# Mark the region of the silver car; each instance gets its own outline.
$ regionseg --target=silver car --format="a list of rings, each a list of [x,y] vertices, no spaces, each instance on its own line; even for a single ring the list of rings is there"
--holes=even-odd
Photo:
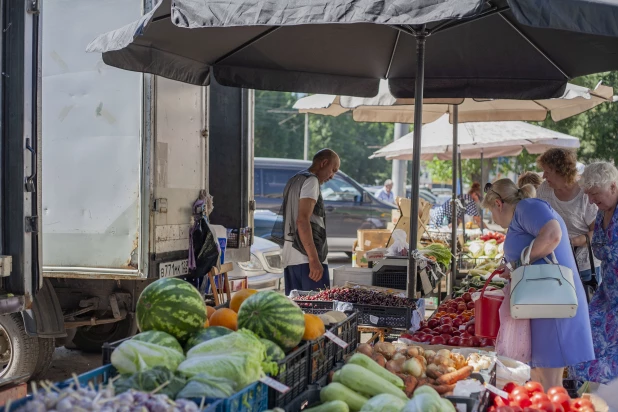
[[[255,236],[254,243],[251,247],[251,260],[247,262],[233,263],[234,269],[227,274],[232,278],[242,278],[247,277],[248,281],[248,287],[252,289],[279,289],[283,279],[282,250],[279,245],[271,241]],[[241,281],[237,280],[230,280],[232,292],[241,289],[242,285]]]

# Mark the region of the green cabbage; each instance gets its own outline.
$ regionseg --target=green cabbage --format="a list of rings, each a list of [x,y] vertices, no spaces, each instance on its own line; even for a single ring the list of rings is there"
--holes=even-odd
[[[427,393],[422,393],[418,395],[415,394],[411,400],[406,404],[402,411],[403,412],[443,412],[443,405],[440,398]]]
[[[174,372],[177,368],[185,359],[183,354],[174,349],[148,342],[130,339],[121,344],[112,352],[111,359],[112,365],[122,374],[132,374],[138,372],[143,372],[158,366],[162,366]]]
[[[484,254],[489,258],[493,258],[497,255],[498,251],[498,247],[495,243],[487,242],[486,242],[484,246]]]
[[[405,406],[406,402],[395,396],[390,394],[382,394],[373,397],[362,406],[361,412],[401,412]]]
[[[193,355],[179,365],[178,371],[191,378],[201,374],[207,374],[215,377],[226,378],[232,381],[236,384],[235,390],[239,390],[256,381],[264,376],[261,364],[262,360],[253,356],[249,353],[234,352],[222,354],[197,356]]]
[[[240,331],[206,341],[199,344],[190,349],[187,353],[187,358],[216,355],[230,354],[231,355],[238,353],[246,355],[260,362],[264,372],[273,375],[277,375],[278,371],[277,364],[267,359],[267,349],[263,342],[252,332],[242,328]]]
[[[473,258],[477,258],[483,255],[484,243],[482,242],[475,241],[470,244],[469,248],[470,254],[471,254]]]
[[[231,397],[235,392],[236,383],[230,379],[212,376],[212,375],[203,373],[194,376],[178,394],[179,398],[191,399],[192,398],[201,398],[216,399]]]
[[[157,366],[152,369],[142,372],[138,372],[132,375],[128,374],[123,375],[113,383],[116,394],[125,392],[131,389],[144,392],[150,392],[160,387],[161,385],[165,384],[167,385],[160,389],[156,393],[168,395],[172,400],[176,398],[177,394],[187,383],[186,379],[177,373],[176,374],[164,367]]]

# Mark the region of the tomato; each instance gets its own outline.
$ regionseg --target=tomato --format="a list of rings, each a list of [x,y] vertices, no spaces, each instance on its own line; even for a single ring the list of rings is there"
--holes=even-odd
[[[475,303],[471,301],[467,303],[467,308],[470,309],[474,309],[475,305]]]
[[[473,336],[475,335],[475,325],[469,323],[466,327],[466,332]]]
[[[453,326],[460,327],[462,324],[463,326],[463,318],[460,318],[459,316],[454,319],[453,320]]]
[[[530,398],[533,403],[546,402],[550,402],[549,398],[545,393],[541,392],[537,392],[531,395]]]
[[[429,329],[433,329],[439,326],[440,324],[440,320],[436,319],[432,319],[428,321],[427,326]]]
[[[499,408],[504,406],[508,406],[509,405],[509,401],[501,397],[497,396],[496,396],[494,400],[494,405]]]
[[[550,391],[554,394],[549,396],[551,402],[561,405],[564,411],[569,411],[570,409],[571,398],[570,397],[567,393],[563,393],[558,391],[551,391],[551,389],[548,391],[548,395]],[[556,389],[557,388],[552,388],[552,389]]]
[[[524,386],[528,391],[529,395],[531,396],[536,393],[544,393],[544,389],[542,385],[538,382],[532,381],[528,381]]]
[[[574,399],[571,404],[571,410],[578,411],[583,411],[583,410],[588,408],[594,410],[594,408],[592,404],[592,402],[587,399],[580,398]]]
[[[561,404],[557,403],[553,403],[554,409],[555,412],[565,412],[565,409]]]
[[[508,393],[511,393],[513,389],[514,389],[519,386],[517,385],[513,382],[509,382],[504,386],[503,390]]]
[[[511,406],[517,406],[522,408],[529,407],[533,404],[532,403],[529,398],[527,394],[523,393],[518,393],[517,395],[512,398],[509,396]]]
[[[548,400],[544,400],[542,401],[533,403],[531,407],[540,411],[545,412],[555,412],[555,409],[553,404]]]
[[[555,395],[560,393],[568,395],[568,394],[567,390],[563,387],[551,387],[547,392],[547,394],[550,399]]]
[[[465,302],[469,302],[472,301],[472,297],[470,293],[468,292],[467,292],[463,294],[462,297]]]
[[[481,338],[479,342],[480,347],[486,347],[493,346],[493,340],[491,339],[485,338]]]
[[[448,345],[453,346],[459,346],[461,345],[461,341],[459,337],[453,336],[448,341]]]
[[[468,292],[471,293],[477,292],[477,289],[472,287],[468,289]]]
[[[509,398],[510,400],[521,394],[528,396],[528,393],[524,386],[517,386],[516,387],[512,389],[512,390],[509,394]]]

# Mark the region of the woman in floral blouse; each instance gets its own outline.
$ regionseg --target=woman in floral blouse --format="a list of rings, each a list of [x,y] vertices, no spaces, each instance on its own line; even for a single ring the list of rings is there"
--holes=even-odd
[[[588,197],[590,203],[598,206],[599,211],[596,218],[592,242],[592,246],[595,256],[602,260],[603,281],[590,302],[589,309],[596,360],[582,363],[571,368],[571,375],[584,380],[601,383],[607,383],[618,377],[618,214],[616,210],[618,202],[618,171],[611,163],[601,162],[587,166],[579,182]]]

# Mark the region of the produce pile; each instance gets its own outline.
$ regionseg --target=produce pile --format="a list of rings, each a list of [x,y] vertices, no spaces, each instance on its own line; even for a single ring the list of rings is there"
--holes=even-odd
[[[506,384],[503,390],[508,394],[508,398],[504,398],[500,396],[495,396],[493,403],[488,410],[490,412],[525,412],[531,411],[556,412],[567,412],[571,411],[586,412],[594,412],[594,406],[590,400],[581,398],[575,399],[571,399],[564,387],[556,387],[550,388],[545,394],[543,386],[539,382],[529,381],[523,386],[519,386],[511,382]]]
[[[494,238],[486,240],[479,238],[479,239],[466,243],[463,250],[469,259],[488,260],[493,259],[498,260],[503,257],[503,244],[504,240],[502,237],[500,242]]]
[[[354,288],[338,287],[321,291],[314,295],[310,296],[303,296],[295,299],[297,300],[316,301],[338,301],[356,304],[363,304],[380,306],[399,307],[409,307],[416,308],[416,300],[398,296],[393,294],[389,294],[378,291],[359,288]]]
[[[402,338],[414,341],[435,345],[443,345],[463,347],[485,347],[494,346],[493,339],[481,338],[475,336],[474,304],[471,294],[476,290],[468,289],[473,291],[463,293],[461,297],[445,301],[439,306],[435,314],[427,321],[423,321],[419,330],[411,335],[403,333]]]
[[[446,245],[439,243],[432,243],[424,248],[419,250],[419,252],[428,258],[441,265],[446,268],[450,266],[452,255],[450,249]]]
[[[36,384],[33,384],[33,399],[20,408],[16,409],[17,412],[35,412],[56,411],[60,412],[81,411],[95,411],[99,412],[130,411],[185,412],[196,412],[204,408],[203,403],[200,407],[192,401],[183,399],[172,401],[166,394],[148,393],[131,390],[116,395],[113,387],[109,385],[97,389],[93,386],[87,387],[81,387],[77,382],[63,389],[59,389],[50,383],[40,382],[41,390],[36,390]],[[10,403],[6,404],[5,409],[10,410]]]
[[[453,292],[455,297],[461,297],[467,293],[473,293],[481,290],[485,284],[486,281],[481,278],[481,275],[486,276],[492,273],[498,266],[497,262],[489,262],[482,265],[475,269],[469,271],[469,274]],[[505,284],[503,281],[495,280],[489,282],[486,290],[498,289],[502,289]]]

